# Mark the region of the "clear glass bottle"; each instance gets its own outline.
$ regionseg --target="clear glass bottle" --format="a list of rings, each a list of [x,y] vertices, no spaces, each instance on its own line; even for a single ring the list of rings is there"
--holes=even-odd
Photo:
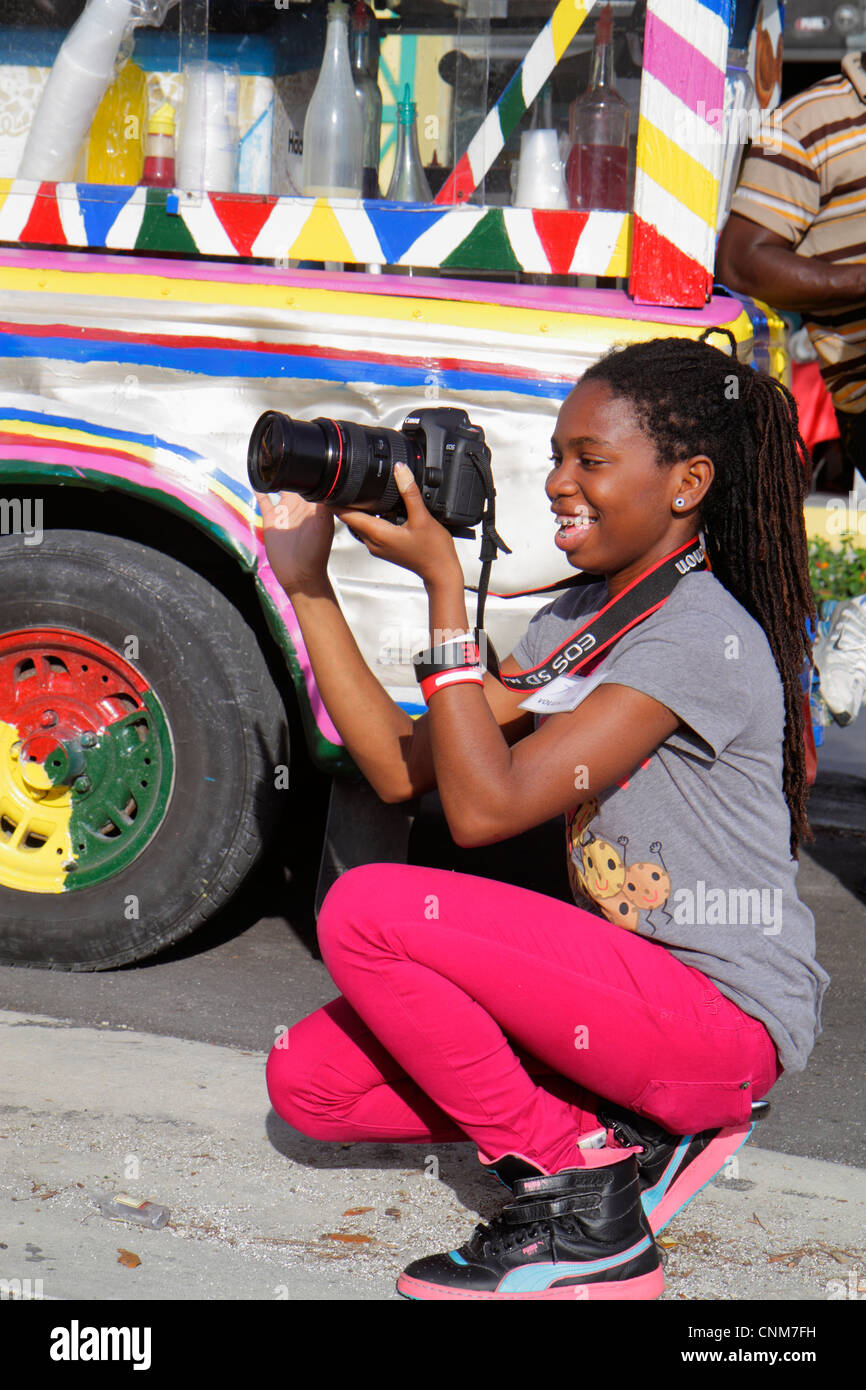
[[[360,107],[349,60],[348,39],[348,5],[336,0],[328,6],[328,23],[325,50],[320,74],[308,108],[304,126],[303,194],[312,197],[360,197],[362,183],[363,131]]]
[[[398,140],[393,172],[386,196],[388,200],[406,202],[432,202],[432,196],[420,155],[416,124],[416,105],[411,99],[411,87],[407,83],[404,87],[403,99],[398,105]]]
[[[612,47],[613,24],[610,4],[606,4],[600,13],[596,28],[590,80],[586,91],[570,105],[570,136],[572,143],[566,172],[570,207],[582,210],[600,209],[627,211],[629,107],[614,87]]]
[[[381,198],[378,175],[381,135],[382,99],[378,84],[379,52],[378,26],[374,13],[363,0],[356,0],[352,10],[349,34],[351,61],[356,93],[362,106],[363,142],[362,198]]]

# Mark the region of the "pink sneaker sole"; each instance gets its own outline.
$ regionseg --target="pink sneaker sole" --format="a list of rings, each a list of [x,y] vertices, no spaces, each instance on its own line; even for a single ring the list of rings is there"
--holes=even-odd
[[[407,1298],[415,1300],[500,1301],[504,1300],[627,1301],[649,1301],[659,1298],[665,1288],[663,1271],[660,1267],[653,1271],[629,1280],[568,1285],[533,1292],[459,1291],[447,1286],[418,1280],[402,1274],[396,1283],[397,1291]]]
[[[720,1171],[728,1160],[742,1148],[755,1125],[751,1123],[742,1126],[723,1128],[716,1137],[683,1171],[679,1177],[675,1176],[676,1166],[683,1158],[679,1151],[674,1152],[667,1170],[663,1173],[654,1187],[643,1192],[641,1198],[645,1213],[653,1234],[657,1235]]]

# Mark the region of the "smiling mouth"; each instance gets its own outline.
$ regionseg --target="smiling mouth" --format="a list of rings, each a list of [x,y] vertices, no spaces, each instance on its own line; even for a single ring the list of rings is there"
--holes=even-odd
[[[584,509],[571,515],[556,515],[557,535],[564,538],[573,538],[587,534],[590,529],[597,524],[598,518]]]

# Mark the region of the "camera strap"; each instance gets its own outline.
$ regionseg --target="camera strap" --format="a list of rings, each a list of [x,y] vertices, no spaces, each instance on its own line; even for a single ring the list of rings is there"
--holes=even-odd
[[[540,665],[521,672],[505,674],[500,671],[498,659],[491,643],[479,629],[476,634],[488,670],[508,689],[532,692],[557,677],[584,674],[626,633],[664,605],[681,579],[690,572],[710,569],[697,535],[683,545],[649,567],[565,640]],[[559,587],[571,587],[599,581],[598,577],[579,575]]]

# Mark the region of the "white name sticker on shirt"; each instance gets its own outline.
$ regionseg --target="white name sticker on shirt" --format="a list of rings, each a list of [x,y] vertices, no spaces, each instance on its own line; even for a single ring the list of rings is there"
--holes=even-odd
[[[551,714],[570,711],[577,707],[587,696],[594,689],[604,681],[605,673],[600,670],[587,677],[558,676],[532,694],[520,704],[520,708],[541,714]]]

